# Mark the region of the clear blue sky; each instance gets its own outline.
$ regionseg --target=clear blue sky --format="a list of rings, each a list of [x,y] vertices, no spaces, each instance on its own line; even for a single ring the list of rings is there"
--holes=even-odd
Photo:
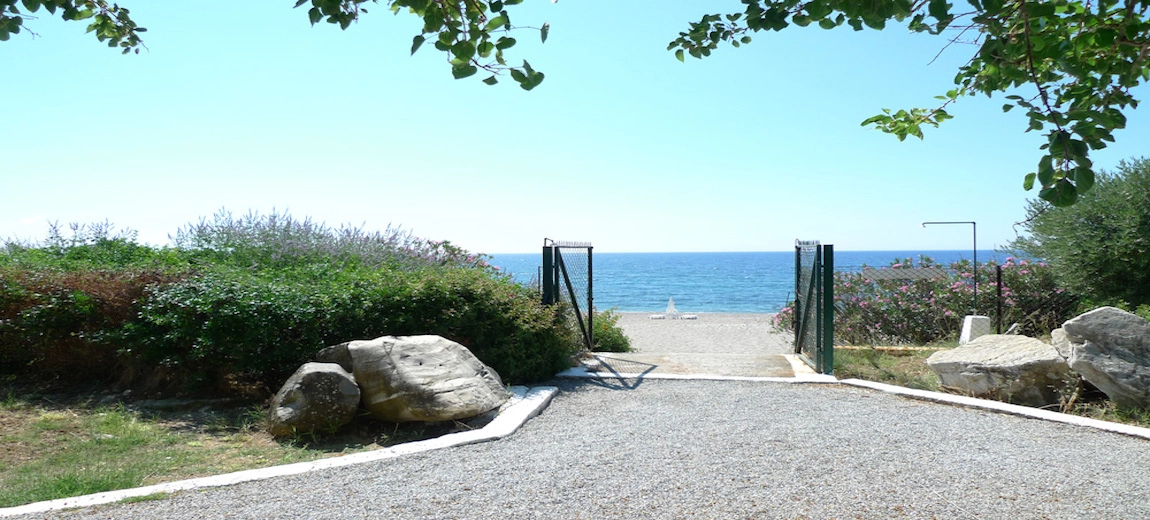
[[[722,49],[707,60],[679,63],[666,48],[668,42],[704,13],[739,11],[739,1],[610,2],[602,0],[531,1],[510,13],[518,25],[552,24],[546,45],[526,31],[508,57],[528,60],[548,78],[530,93],[508,80],[493,88],[471,80],[454,81],[443,57],[430,46],[408,56],[418,20],[408,14],[392,15],[380,6],[346,31],[324,24],[313,28],[291,2],[166,2],[123,0],[146,33],[147,52],[124,57],[84,33],[84,24],[46,16],[26,22],[40,37],[21,34],[0,45],[4,122],[0,129],[0,237],[43,238],[48,223],[111,221],[139,232],[141,241],[162,245],[178,227],[225,208],[234,212],[285,210],[333,225],[349,223],[379,230],[391,224],[484,253],[536,252],[544,237],[594,242],[597,251],[788,251],[796,238],[821,240],[843,250],[929,250],[970,248],[968,226],[919,227],[924,220],[977,220],[980,248],[998,247],[1013,238],[1029,196],[1020,185],[1039,157],[1040,134],[1022,132],[1027,122],[1019,112],[1001,113],[1002,99],[967,98],[950,111],[957,118],[927,132],[925,141],[903,141],[858,124],[881,109],[932,105],[974,49],[957,45],[928,66],[945,42],[895,27],[882,32],[793,28],[780,33],[758,33],[752,46]],[[1095,164],[1110,170],[1123,158],[1150,154],[1150,108],[1133,112],[1116,145],[1095,154]]]

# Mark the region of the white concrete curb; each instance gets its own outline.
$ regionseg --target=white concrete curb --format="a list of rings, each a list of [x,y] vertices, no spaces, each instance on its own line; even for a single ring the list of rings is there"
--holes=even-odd
[[[930,391],[918,390],[881,383],[856,379],[846,379],[838,382],[845,385],[863,387],[912,398],[947,404],[981,409],[1042,420],[1086,427],[1138,437],[1150,440],[1150,428],[1146,428],[1100,420],[996,401]]]
[[[837,379],[830,375],[808,374],[797,374],[793,377],[767,377],[745,376],[731,376],[708,374],[639,373],[595,372],[589,371],[582,367],[575,367],[567,370],[556,375],[557,378],[578,379],[621,379],[684,380],[742,381],[751,382],[811,383],[838,383]]]
[[[11,516],[112,503],[129,498],[201,488],[225,486],[245,482],[305,473],[322,469],[339,467],[376,461],[433,450],[500,439],[512,434],[529,419],[534,417],[546,408],[558,391],[558,387],[538,387],[530,389],[521,386],[511,387],[512,398],[495,419],[481,429],[445,435],[437,438],[403,444],[377,450],[307,462],[243,471],[221,475],[179,481],[132,489],[120,490],[29,504],[10,508],[0,508],[0,517]]]

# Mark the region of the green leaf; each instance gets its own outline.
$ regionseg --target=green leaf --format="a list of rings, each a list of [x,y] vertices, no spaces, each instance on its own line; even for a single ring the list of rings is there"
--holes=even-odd
[[[1024,190],[1028,191],[1033,189],[1036,176],[1036,174],[1032,172],[1027,174],[1024,178],[1023,186]]]
[[[496,48],[499,50],[505,50],[515,45],[517,41],[513,38],[507,37],[501,37],[496,43]]]
[[[1077,191],[1074,185],[1065,179],[1060,179],[1056,184],[1050,187],[1042,189],[1039,194],[1040,198],[1049,202],[1056,207],[1063,207],[1073,205],[1077,198]]]
[[[930,0],[928,7],[928,12],[930,15],[938,20],[946,19],[949,12],[950,5],[944,0]]]
[[[418,35],[414,37],[412,46],[411,47],[411,54],[414,55],[418,49],[422,46],[425,41],[425,37],[422,35]]]
[[[451,52],[458,59],[466,61],[470,60],[475,56],[476,48],[472,42],[466,40],[460,41],[451,46]]]
[[[37,11],[41,5],[40,0],[23,0],[23,5],[28,11],[33,13]]]
[[[1008,112],[1014,108],[1015,108],[1015,105],[1011,104],[1005,104],[1001,107],[1004,113]]]
[[[683,49],[679,49],[675,52],[675,56],[680,62],[684,62],[685,58]]]
[[[819,20],[819,24],[820,28],[828,30],[836,27],[835,23],[832,19],[826,18],[822,18],[824,19]]]
[[[456,66],[452,67],[452,72],[454,79],[462,79],[474,75],[479,70],[475,66],[468,64],[465,64]]]
[[[501,15],[493,18],[484,26],[484,31],[489,32],[497,29],[503,26],[507,23],[507,18]]]
[[[1079,167],[1075,169],[1074,176],[1074,180],[1078,193],[1084,193],[1090,190],[1094,186],[1095,180],[1095,174],[1090,168],[1084,167]]]
[[[498,83],[496,76],[492,76],[483,80],[482,82],[488,85],[494,85]]]
[[[549,33],[549,22],[545,22],[540,30],[541,43],[545,43],[548,37]]]
[[[312,7],[308,12],[310,23],[314,25],[324,18],[322,13],[318,7]]]
[[[1052,158],[1050,155],[1046,155],[1041,158],[1038,166],[1037,177],[1042,186],[1050,186],[1054,181],[1054,171],[1052,163]]]
[[[479,45],[477,51],[480,57],[484,58],[488,58],[495,49],[495,45],[487,40]]]

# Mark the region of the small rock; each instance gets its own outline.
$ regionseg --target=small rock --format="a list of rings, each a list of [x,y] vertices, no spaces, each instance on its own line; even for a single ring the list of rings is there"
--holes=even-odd
[[[336,363],[313,363],[303,364],[288,380],[272,400],[269,432],[274,436],[279,437],[325,430],[332,430],[352,421],[359,407],[361,393],[354,377]]]

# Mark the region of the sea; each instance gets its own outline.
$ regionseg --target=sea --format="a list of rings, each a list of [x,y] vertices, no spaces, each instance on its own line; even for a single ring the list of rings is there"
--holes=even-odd
[[[678,312],[775,313],[794,298],[795,256],[794,251],[780,252],[609,253],[593,253],[592,272],[594,305],[599,310],[613,309],[624,312],[659,312],[666,309],[669,299],[673,298]],[[917,265],[920,255],[942,264],[971,259],[973,251],[835,251],[834,257],[836,271],[857,271],[866,266],[882,268],[911,257]],[[542,252],[530,254],[493,254],[490,262],[522,283],[530,283],[539,277]],[[1004,260],[1007,255],[1000,252],[979,250],[977,261]]]

